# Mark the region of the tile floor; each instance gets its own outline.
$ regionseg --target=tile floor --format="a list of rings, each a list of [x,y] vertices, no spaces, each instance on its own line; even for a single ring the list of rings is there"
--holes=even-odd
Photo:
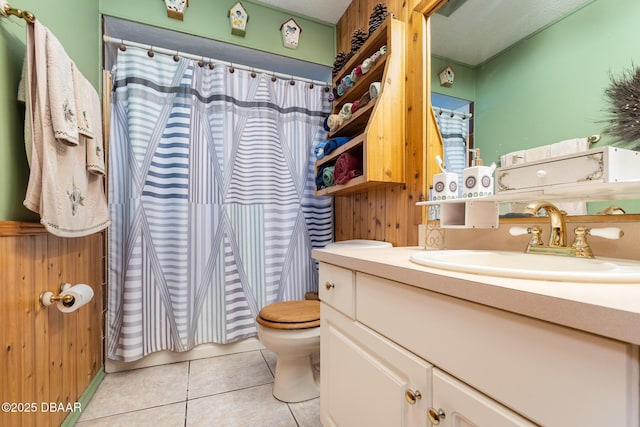
[[[276,400],[271,393],[277,355],[267,350],[260,350],[109,374],[108,373],[77,423],[76,427],[98,427],[135,426],[172,427],[219,426],[242,427],[255,426],[310,427],[321,426],[319,419],[319,398],[303,402],[289,404]]]

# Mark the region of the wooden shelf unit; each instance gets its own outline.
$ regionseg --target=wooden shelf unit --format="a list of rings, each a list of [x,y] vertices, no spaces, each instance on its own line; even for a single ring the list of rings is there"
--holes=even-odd
[[[363,74],[343,95],[334,101],[332,112],[337,115],[345,103],[350,103],[361,98],[369,89],[371,83],[379,81],[381,86],[378,96],[361,108],[357,109],[350,119],[345,121],[339,128],[329,134],[328,138],[348,136],[353,138],[347,143],[315,162],[316,176],[322,167],[334,164],[340,155],[346,152],[357,153],[362,155],[363,175],[353,178],[344,184],[316,190],[315,195],[342,195],[359,192],[383,184],[405,183],[405,41],[405,23],[389,17],[367,40],[354,56],[350,59],[333,81],[334,87],[357,66],[361,64],[383,46],[387,45],[387,52],[374,63],[367,73]]]

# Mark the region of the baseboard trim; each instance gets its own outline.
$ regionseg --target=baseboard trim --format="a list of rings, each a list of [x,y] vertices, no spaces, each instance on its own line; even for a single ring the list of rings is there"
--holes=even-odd
[[[212,343],[202,344],[189,351],[183,352],[162,351],[154,353],[139,360],[132,362],[125,362],[108,359],[107,358],[104,369],[106,373],[111,373],[154,366],[212,357],[237,353],[264,349],[264,347],[257,338],[253,337],[235,343],[227,344],[216,344]]]
[[[83,393],[78,400],[82,409],[82,411],[71,411],[64,420],[60,426],[61,427],[73,427],[81,416],[82,412],[87,406],[89,402],[93,396],[96,392],[100,384],[106,376],[105,372],[103,368],[100,368]]]

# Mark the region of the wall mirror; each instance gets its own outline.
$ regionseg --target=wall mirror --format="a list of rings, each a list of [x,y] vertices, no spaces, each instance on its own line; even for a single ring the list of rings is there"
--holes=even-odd
[[[431,88],[433,93],[473,102],[473,144],[480,149],[484,163],[498,162],[501,155],[519,150],[537,147],[569,139],[601,134],[601,140],[589,148],[596,148],[613,143],[614,139],[603,132],[606,126],[608,103],[603,91],[611,84],[611,75],[620,76],[632,69],[640,60],[632,41],[640,39],[640,4],[635,0],[581,0],[521,2],[506,0],[450,0],[429,17],[431,53]],[[636,200],[622,200],[614,202],[628,213],[640,213],[640,203]],[[453,85],[442,86],[438,74],[449,65],[455,72]],[[613,202],[588,202],[587,213],[592,216]]]

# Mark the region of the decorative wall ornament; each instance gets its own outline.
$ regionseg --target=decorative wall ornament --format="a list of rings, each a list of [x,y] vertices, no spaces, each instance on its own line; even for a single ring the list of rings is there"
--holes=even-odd
[[[284,46],[291,49],[296,49],[298,46],[299,39],[302,29],[293,18],[290,18],[281,25],[280,30],[282,35],[283,41]]]
[[[241,3],[242,2],[238,2],[229,10],[229,16],[232,29],[232,34],[244,37],[246,34],[246,26],[248,22],[249,18],[248,14],[246,10]]]
[[[440,81],[441,86],[447,87],[451,87],[454,83],[455,72],[451,66],[447,66],[447,67],[440,71],[439,75]]]
[[[166,6],[167,12],[167,16],[174,19],[183,20],[184,11],[188,5],[188,0],[164,0]]]

